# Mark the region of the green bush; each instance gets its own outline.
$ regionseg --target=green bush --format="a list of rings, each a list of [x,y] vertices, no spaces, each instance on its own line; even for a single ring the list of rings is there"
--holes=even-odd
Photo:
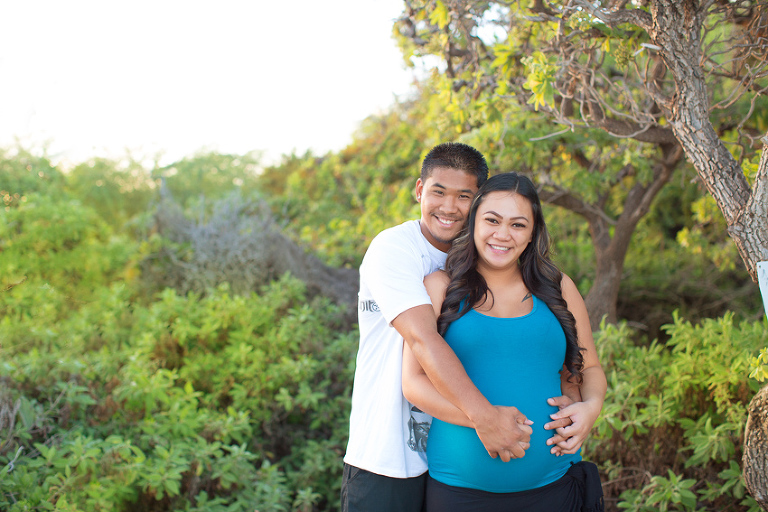
[[[65,177],[62,172],[52,165],[46,157],[35,156],[31,152],[19,147],[14,148],[0,148],[0,197],[3,209],[7,211],[22,204],[27,201],[27,196],[33,193],[46,194],[50,192],[61,195]]]
[[[130,160],[121,162],[100,158],[94,158],[89,161],[78,165],[67,172],[66,187],[71,195],[95,210],[103,220],[117,229],[121,229],[147,211],[150,202],[155,196],[155,182],[150,179],[149,171],[136,161]]]
[[[137,244],[126,237],[115,234],[92,209],[75,200],[67,198],[60,199],[32,192],[17,207],[0,210],[0,286],[2,293],[0,300],[0,341],[6,350],[42,350],[48,353],[55,351],[57,324],[84,305],[97,298],[100,290],[112,283],[132,281],[131,259],[137,250]]]
[[[45,344],[2,346],[0,409],[0,510],[150,510],[233,510],[290,511],[337,510],[341,463],[345,445],[356,332],[339,332],[339,309],[323,301],[307,303],[302,284],[287,276],[256,294],[236,297],[225,285],[204,296],[181,296],[168,289],[146,306],[132,301],[130,289],[121,284],[99,289],[91,302],[44,327],[50,333]],[[739,465],[746,406],[759,385],[748,379],[748,360],[768,344],[764,321],[734,325],[733,314],[695,326],[677,317],[666,329],[670,337],[666,344],[635,345],[635,335],[626,325],[604,326],[596,341],[609,381],[609,391],[602,414],[583,452],[600,466],[609,510],[758,511],[755,501],[746,495]]]
[[[760,386],[749,378],[749,359],[768,343],[768,331],[763,321],[734,324],[733,313],[718,319],[709,319],[695,326],[674,314],[674,323],[665,326],[669,339],[666,344],[634,345],[631,340],[634,335],[626,326],[603,326],[596,342],[609,384],[604,408],[585,449],[585,455],[600,465],[608,501],[623,509],[640,512],[662,510],[758,511],[757,503],[746,494],[739,464],[743,449],[741,440],[749,401]]]
[[[232,296],[225,285],[203,297],[191,294],[185,297],[167,289],[146,307],[132,302],[129,288],[120,284],[97,291],[97,299],[45,327],[51,332],[44,351],[22,343],[0,347],[0,427],[6,428],[0,446],[0,510],[148,510],[277,511],[335,507],[340,483],[341,459],[345,445],[355,337],[339,331],[343,310],[322,299],[307,303],[303,284],[287,275],[258,294]]]
[[[86,294],[97,285],[108,283],[124,268],[133,249],[132,242],[114,234],[110,227],[102,221],[95,211],[75,200],[59,200],[45,195],[31,194],[19,207],[0,212],[0,270],[5,278],[34,278],[68,290],[74,295]]]

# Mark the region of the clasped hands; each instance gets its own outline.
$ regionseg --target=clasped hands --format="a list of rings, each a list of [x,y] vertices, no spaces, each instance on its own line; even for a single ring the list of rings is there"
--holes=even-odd
[[[477,433],[492,458],[500,457],[506,463],[514,458],[521,458],[530,446],[531,426],[532,422],[514,407],[495,406],[496,418],[475,427]],[[547,441],[547,445],[552,446],[551,453],[557,456],[576,453],[588,435],[591,425],[585,416],[589,415],[589,406],[584,402],[576,402],[565,396],[547,399],[550,405],[557,406],[559,410],[550,416],[552,421],[544,425],[545,430],[554,430],[555,434]]]

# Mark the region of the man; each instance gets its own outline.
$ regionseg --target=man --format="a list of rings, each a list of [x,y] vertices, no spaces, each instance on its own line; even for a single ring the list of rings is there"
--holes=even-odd
[[[425,454],[426,438],[431,418],[412,407],[402,395],[402,342],[407,342],[439,392],[467,414],[490,455],[506,461],[523,456],[530,440],[531,428],[525,424],[526,419],[515,407],[493,407],[471,382],[458,359],[436,330],[436,319],[422,279],[444,266],[447,251],[463,226],[474,195],[488,177],[488,166],[482,154],[466,144],[444,143],[433,148],[425,157],[416,187],[416,197],[421,206],[421,218],[383,231],[372,241],[360,267],[359,316],[360,340],[353,390],[349,441],[346,453],[341,496],[343,512],[421,511],[427,468]],[[550,424],[552,428],[567,425],[568,419]]]

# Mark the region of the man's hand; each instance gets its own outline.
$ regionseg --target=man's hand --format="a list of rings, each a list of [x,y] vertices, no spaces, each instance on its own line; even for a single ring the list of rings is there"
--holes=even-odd
[[[514,407],[494,406],[495,413],[479,422],[474,423],[478,436],[492,458],[500,457],[504,462],[508,462],[513,458],[522,458],[530,445],[530,437],[533,429],[529,426],[534,422],[529,420]]]
[[[550,430],[555,430],[555,435],[547,440],[547,444],[552,446],[551,453],[559,455],[576,453],[586,439],[600,412],[602,404],[595,401],[576,402],[565,396],[548,399],[548,403],[558,407],[559,411],[549,416],[554,420],[546,424],[544,428]]]

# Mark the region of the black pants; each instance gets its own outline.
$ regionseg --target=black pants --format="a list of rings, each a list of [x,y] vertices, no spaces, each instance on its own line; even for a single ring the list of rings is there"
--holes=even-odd
[[[507,493],[496,493],[446,485],[430,477],[427,482],[426,499],[426,512],[600,512],[604,510],[602,489],[595,464],[582,461],[573,465],[561,479],[542,487],[526,491]]]
[[[394,478],[380,475],[346,464],[344,465],[341,495],[341,512],[422,512],[423,508],[426,480],[427,474],[412,478]]]

